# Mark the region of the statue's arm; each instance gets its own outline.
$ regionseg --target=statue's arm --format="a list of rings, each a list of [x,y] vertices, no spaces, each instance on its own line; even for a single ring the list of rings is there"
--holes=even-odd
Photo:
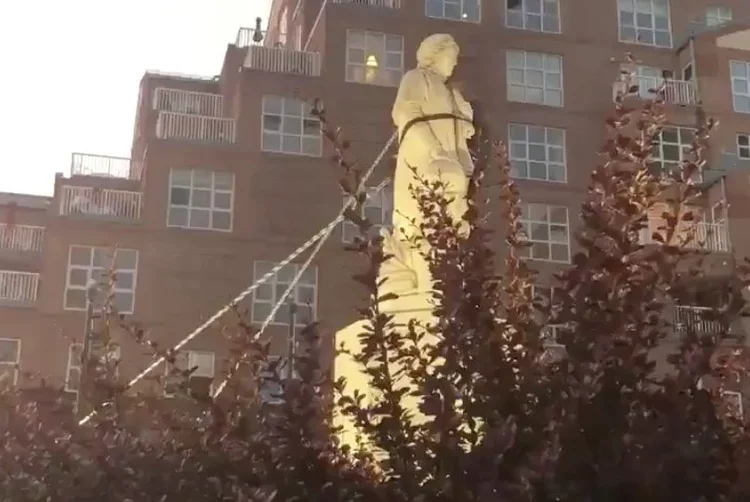
[[[411,70],[405,74],[402,79],[392,111],[392,118],[401,133],[406,125],[413,120],[424,116],[423,105],[427,99],[427,82],[424,75],[418,70]],[[408,136],[423,144],[431,151],[440,151],[442,147],[427,121],[413,122],[408,131]]]

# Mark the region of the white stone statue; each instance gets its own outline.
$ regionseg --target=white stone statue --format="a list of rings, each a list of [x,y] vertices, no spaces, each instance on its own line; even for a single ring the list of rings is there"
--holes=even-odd
[[[380,275],[389,278],[381,292],[393,292],[405,297],[416,294],[422,297],[432,289],[432,278],[426,261],[418,249],[408,240],[419,233],[419,225],[422,220],[421,212],[409,186],[418,184],[413,169],[422,177],[433,182],[440,179],[447,184],[446,195],[454,199],[449,211],[454,221],[460,221],[467,208],[466,197],[469,186],[469,178],[474,168],[466,141],[475,134],[472,108],[457,89],[452,88],[447,82],[457,63],[459,48],[452,36],[447,34],[434,34],[424,39],[417,50],[417,68],[408,71],[402,79],[392,111],[392,117],[400,135],[396,169],[393,183],[394,199],[393,230],[383,232],[385,253],[394,256],[381,266]],[[404,300],[398,302],[397,310],[408,309]],[[423,244],[421,252],[427,251]]]

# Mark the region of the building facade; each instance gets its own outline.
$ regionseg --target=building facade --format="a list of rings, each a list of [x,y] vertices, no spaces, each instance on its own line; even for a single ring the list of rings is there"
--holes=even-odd
[[[80,369],[77,356],[84,330],[87,285],[104,275],[113,257],[118,279],[114,298],[119,310],[147,328],[149,336],[166,345],[175,344],[333,219],[343,203],[336,172],[309,103],[320,98],[330,120],[344,131],[360,164],[369,166],[394,132],[389,112],[401,74],[414,66],[417,44],[430,33],[451,32],[463,50],[456,78],[492,136],[508,142],[513,172],[522,194],[532,260],[540,271],[540,289],[550,286],[551,274],[569,262],[576,250],[573,235],[598,147],[604,139],[603,122],[621,85],[621,62],[628,51],[640,62],[634,68],[644,101],[653,97],[642,89],[659,86],[665,78],[669,123],[653,152],[654,169],[673,169],[686,153],[699,116],[717,117],[722,125],[712,140],[709,163],[698,182],[707,185],[707,193],[696,209],[705,215],[697,234],[710,250],[718,278],[731,274],[732,255],[750,256],[750,238],[741,230],[749,218],[750,116],[750,4],[740,0],[600,0],[586,4],[567,0],[274,0],[266,31],[240,27],[236,40],[228,44],[220,75],[208,77],[147,72],[141,81],[131,158],[73,153],[69,175],[57,174],[52,198],[4,193],[0,202],[6,217],[0,228],[0,369],[21,386],[33,386],[40,376],[75,393]],[[351,280],[359,261],[340,245],[351,237],[351,228],[343,223],[333,234],[292,292],[297,327],[317,318],[325,337],[354,320],[360,299]],[[219,327],[233,322],[230,314],[189,343],[187,357],[203,377],[219,376],[228,347]],[[263,323],[307,256],[302,254],[246,299],[248,315],[255,325]],[[120,374],[130,378],[150,362],[141,347],[122,337]],[[285,355],[291,311],[281,307],[266,331],[276,355]],[[390,220],[388,190],[371,197],[366,214],[378,225]],[[683,304],[671,309],[678,323],[702,323],[703,329],[716,329],[695,316],[707,305]],[[370,182],[375,186],[393,171],[392,155],[387,155]]]

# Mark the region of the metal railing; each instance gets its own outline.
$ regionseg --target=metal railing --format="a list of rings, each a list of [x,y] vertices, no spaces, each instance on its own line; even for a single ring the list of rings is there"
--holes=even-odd
[[[16,271],[0,270],[0,302],[5,304],[22,305],[30,305],[35,303],[37,296],[39,277],[39,273],[20,272]]]
[[[287,39],[286,43],[272,41],[266,38],[265,32],[259,32],[253,29],[244,27],[239,29],[235,44],[239,47],[248,49],[244,64],[246,68],[272,72],[304,75],[309,76],[320,76],[321,70],[321,58],[319,53],[296,50],[293,45],[294,42]]]
[[[129,179],[136,179],[134,171],[131,167],[131,159],[123,157],[118,157],[81,153],[73,153],[71,157],[71,176],[88,176]]]
[[[376,7],[382,7],[396,9],[400,9],[402,5],[402,0],[333,0],[333,4],[356,4],[369,6]]]
[[[45,227],[26,225],[9,225],[5,223],[0,223],[0,251],[25,252],[41,252]]]
[[[664,100],[667,104],[688,105],[696,105],[698,102],[697,90],[695,84],[691,81],[672,79],[668,79],[646,76],[634,76],[629,84],[638,86],[638,96],[642,99],[655,99],[656,95],[654,91],[664,86]],[[625,87],[627,82],[618,81],[613,83],[613,99],[620,92],[624,93],[627,89]]]
[[[678,228],[674,242],[675,246],[679,244],[680,234],[684,235],[693,232],[695,233],[686,247],[696,249],[705,249],[706,251],[721,252],[729,252],[729,239],[727,225],[724,223],[717,223],[699,222],[684,228]],[[655,232],[664,233],[658,228],[666,224],[659,219],[650,219],[647,227],[641,230],[640,241],[643,244],[650,244],[655,242],[652,236]]]
[[[709,320],[705,319],[705,315],[713,309],[708,307],[692,306],[674,306],[673,313],[673,322],[675,329],[678,333],[690,330],[699,334],[718,334],[728,332],[728,327],[719,320]]]
[[[154,92],[152,105],[154,110],[166,111],[186,114],[219,117],[223,116],[223,96],[216,94],[182,90],[159,87]]]
[[[145,73],[152,76],[158,77],[179,79],[182,80],[210,81],[219,81],[220,76],[216,75],[212,76],[203,75],[189,74],[177,72],[171,72],[159,70],[147,70]]]
[[[229,118],[222,118],[161,111],[159,115],[157,125],[157,137],[163,139],[183,140],[229,144],[234,143],[236,136],[236,120]]]
[[[104,219],[113,219],[136,220],[140,218],[142,194],[138,192],[75,186],[63,186],[60,204],[60,214],[64,216],[73,215],[80,215],[88,217],[100,217]]]

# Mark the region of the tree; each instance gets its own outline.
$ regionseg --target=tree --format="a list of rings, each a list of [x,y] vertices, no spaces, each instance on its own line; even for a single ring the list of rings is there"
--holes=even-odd
[[[5,500],[167,500],[513,502],[683,501],[746,500],[749,493],[750,435],[722,394],[747,368],[744,349],[727,326],[746,310],[741,290],[749,285],[747,263],[736,264],[732,281],[722,281],[713,290],[724,302],[706,311],[704,321],[722,329],[696,331],[690,322],[676,339],[676,326],[663,313],[673,303],[691,300],[691,285],[704,276],[708,252],[696,247],[695,223],[700,217],[688,209],[702,191],[690,181],[700,167],[714,122],[700,126],[689,158],[679,172],[654,174],[647,161],[652,141],[661,131],[665,118],[659,89],[655,100],[639,110],[628,105],[637,88],[632,85],[627,94],[617,97],[614,115],[606,121],[610,136],[602,151],[602,163],[593,170],[588,197],[581,209],[581,228],[576,237],[580,250],[556,280],[554,292],[547,298],[534,294],[535,274],[528,259],[519,193],[512,180],[503,146],[482,138],[477,142],[476,165],[465,223],[452,221],[446,209],[445,184],[425,182],[413,188],[427,222],[421,235],[436,251],[428,257],[436,283],[436,323],[399,329],[379,307],[384,300],[376,270],[386,259],[378,238],[369,238],[369,222],[359,216],[364,197],[357,190],[363,172],[350,159],[349,144],[319,110],[324,132],[333,145],[343,190],[358,201],[347,216],[361,231],[352,248],[365,258],[365,267],[355,280],[367,290],[368,303],[360,310],[371,326],[361,334],[364,349],[356,357],[368,375],[373,397],[367,400],[338,379],[331,390],[326,369],[319,366],[319,335],[314,324],[304,331],[305,348],[298,357],[299,379],[276,381],[283,388],[281,405],[263,402],[255,385],[269,370],[267,347],[256,341],[241,312],[228,331],[235,346],[230,363],[254,377],[232,380],[225,398],[197,400],[192,409],[175,409],[112,384],[112,379],[98,378],[96,400],[114,400],[116,405],[100,408],[92,426],[81,427],[61,413],[62,403],[45,407],[10,389],[2,394],[5,417],[0,454],[0,492]],[[360,445],[338,445],[331,407],[352,419],[364,440]],[[493,230],[487,219],[487,205],[502,208],[506,250],[501,263],[492,249]],[[113,311],[102,335],[116,324],[156,352],[174,359]],[[642,245],[638,238],[650,215],[659,213],[665,224],[653,234],[654,245]],[[665,373],[653,356],[671,346]],[[405,403],[417,399],[421,421]],[[191,368],[177,368],[176,375],[189,379]],[[550,326],[555,326],[556,345],[550,345]],[[466,223],[472,229],[466,237],[458,229]],[[145,422],[154,434],[141,434]],[[402,385],[404,374],[414,385]]]

